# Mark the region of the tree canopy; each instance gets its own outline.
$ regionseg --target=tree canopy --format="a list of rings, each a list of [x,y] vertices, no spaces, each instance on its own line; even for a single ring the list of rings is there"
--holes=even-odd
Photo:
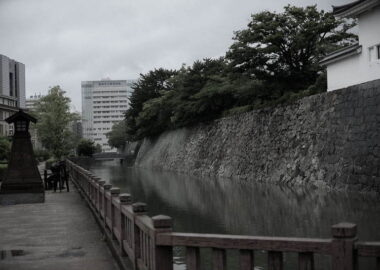
[[[116,123],[112,126],[112,130],[106,134],[108,139],[108,143],[111,147],[118,148],[123,148],[125,145],[127,139],[126,136],[126,125],[125,120],[119,121],[121,122]]]
[[[54,86],[49,90],[49,94],[43,97],[37,102],[35,114],[38,120],[36,126],[39,138],[44,148],[51,152],[55,158],[59,159],[69,154],[76,146],[77,140],[74,135],[69,126],[72,121],[78,117],[75,113],[70,113],[70,98],[66,97],[64,91],[58,86]]]
[[[77,147],[77,155],[80,156],[86,156],[91,157],[94,153],[98,152],[97,146],[95,145],[94,141],[87,139],[81,139]]]
[[[133,88],[134,92],[131,97],[130,106],[126,113],[126,139],[132,141],[155,136],[167,130],[178,128],[212,120],[227,115],[244,112],[253,109],[289,101],[303,96],[326,91],[326,74],[324,70],[319,64],[320,59],[333,50],[351,43],[356,40],[356,36],[348,31],[355,23],[336,19],[332,14],[317,10],[316,6],[302,7],[286,6],[281,14],[267,11],[251,15],[252,19],[246,28],[235,33],[234,42],[224,56],[216,59],[208,58],[196,61],[190,66],[183,65],[179,70],[156,69],[145,74],[140,74],[140,78]]]
[[[355,24],[335,18],[332,14],[317,10],[316,6],[300,7],[286,6],[283,13],[277,13],[265,11],[253,15],[247,29],[236,32],[234,38],[235,42],[230,48],[226,55],[234,72],[253,79],[263,80],[268,83],[273,83],[284,90],[304,90],[315,81],[321,68],[318,63],[325,55],[338,47],[354,41],[357,37],[347,31]]]

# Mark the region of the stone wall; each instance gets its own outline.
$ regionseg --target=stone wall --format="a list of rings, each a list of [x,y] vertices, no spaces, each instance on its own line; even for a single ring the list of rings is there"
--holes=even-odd
[[[136,166],[172,171],[201,176],[227,177],[247,180],[280,183],[291,185],[306,185],[339,189],[380,192],[380,80],[364,84],[304,98],[289,105],[263,109],[217,120],[211,123],[167,132],[153,140],[145,139],[140,148],[135,162]]]

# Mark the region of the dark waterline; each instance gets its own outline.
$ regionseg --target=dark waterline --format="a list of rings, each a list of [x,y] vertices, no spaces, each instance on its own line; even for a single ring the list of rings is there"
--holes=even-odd
[[[147,203],[149,215],[165,214],[171,216],[174,220],[174,231],[183,232],[237,234],[250,235],[331,238],[330,229],[331,225],[344,221],[356,223],[358,227],[358,235],[360,240],[380,241],[380,200],[377,196],[362,194],[303,189],[293,189],[281,186],[247,182],[225,179],[201,179],[194,177],[171,173],[141,169],[121,165],[116,161],[95,161],[87,160],[80,163],[85,167],[114,186],[119,187],[122,192],[132,193],[134,203],[138,201]],[[286,269],[296,269],[297,254],[285,254]],[[177,269],[186,269],[183,265],[183,249],[175,248]],[[265,255],[258,252],[257,259],[258,269],[266,269]],[[329,269],[329,260],[324,258],[316,269]],[[229,262],[231,269],[236,269],[236,256],[232,255]],[[204,256],[205,258],[204,269],[209,269],[207,249]],[[362,262],[365,269],[370,269],[375,266],[370,262]]]

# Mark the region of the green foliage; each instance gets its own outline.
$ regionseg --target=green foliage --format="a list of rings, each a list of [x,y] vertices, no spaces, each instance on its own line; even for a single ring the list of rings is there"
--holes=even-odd
[[[118,148],[123,148],[127,139],[126,136],[126,127],[125,120],[123,120],[117,123],[112,126],[112,130],[106,134],[106,135],[108,139],[108,143],[111,147]]]
[[[40,162],[48,160],[51,156],[49,152],[49,151],[42,149],[35,149],[34,152],[35,158]]]
[[[156,69],[145,74],[140,74],[140,78],[136,84],[132,87],[134,91],[130,99],[130,109],[126,113],[127,135],[128,139],[133,141],[139,139],[138,131],[139,129],[136,124],[136,120],[143,108],[145,102],[152,99],[159,97],[161,95],[160,92],[170,90],[172,87],[170,80],[176,73],[176,71],[168,70],[161,68],[160,69]]]
[[[1,164],[0,162],[0,181],[1,181],[5,178],[7,170],[8,164]]]
[[[307,88],[317,77],[317,73],[322,69],[317,62],[330,51],[355,40],[355,36],[347,32],[354,24],[337,19],[330,13],[317,10],[316,6],[303,7],[286,6],[283,13],[276,13],[265,11],[253,15],[247,29],[235,32],[234,43],[226,55],[234,72],[247,77],[262,80],[269,84],[275,84],[280,90],[279,96],[285,91],[300,91]]]
[[[131,98],[130,108],[126,113],[126,140],[133,141],[148,137],[153,137],[167,130],[188,126],[212,120],[221,117],[245,112],[254,109],[290,102],[305,96],[326,91],[327,85],[326,72],[319,65],[319,60],[329,52],[340,47],[351,43],[356,40],[356,36],[347,31],[356,24],[336,19],[332,14],[317,10],[315,6],[300,8],[288,5],[281,14],[267,11],[252,15],[252,19],[247,28],[235,33],[234,42],[224,57],[216,59],[205,59],[201,61],[196,61],[190,66],[183,65],[178,71],[157,69],[141,75],[139,80],[134,87],[134,92]],[[123,136],[121,127],[116,126],[109,136],[116,141],[109,140],[114,145],[122,145]]]
[[[81,139],[77,147],[77,152],[78,156],[87,156],[91,157],[94,153],[96,153],[98,149],[94,142],[92,140],[86,139]]]
[[[69,154],[75,148],[77,140],[69,127],[69,123],[78,117],[76,114],[70,112],[70,99],[65,96],[65,92],[58,86],[54,86],[49,90],[49,94],[41,98],[37,104],[35,114],[38,120],[36,127],[37,128],[38,136],[42,144],[55,158],[59,159]]]
[[[95,147],[95,153],[101,153],[102,152],[102,148],[100,144],[96,144]]]
[[[8,161],[11,149],[11,143],[10,139],[6,137],[0,136],[0,161]]]

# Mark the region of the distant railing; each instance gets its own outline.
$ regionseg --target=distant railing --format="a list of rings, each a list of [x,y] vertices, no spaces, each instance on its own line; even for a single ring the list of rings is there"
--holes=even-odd
[[[376,261],[376,270],[380,270],[380,242],[359,242],[356,236],[357,228],[355,224],[347,223],[342,223],[332,226],[332,238],[328,239],[250,236],[211,234],[179,233],[172,232],[172,221],[170,217],[161,215],[153,217],[146,216],[146,203],[132,203],[131,194],[120,194],[120,189],[112,186],[71,161],[67,159],[67,167],[70,178],[78,187],[90,205],[96,212],[103,222],[104,228],[109,231],[118,243],[121,255],[127,255],[135,269],[148,270],[173,270],[173,255],[172,251],[174,246],[186,246],[186,264],[188,270],[200,270],[200,248],[212,248],[212,270],[226,270],[226,250],[233,249],[239,251],[240,270],[254,270],[254,252],[264,250],[268,253],[268,270],[282,270],[284,266],[283,253],[288,252],[298,253],[298,270],[314,270],[314,254],[321,254],[331,256],[332,270],[353,270],[358,269],[358,257],[373,257]]]

